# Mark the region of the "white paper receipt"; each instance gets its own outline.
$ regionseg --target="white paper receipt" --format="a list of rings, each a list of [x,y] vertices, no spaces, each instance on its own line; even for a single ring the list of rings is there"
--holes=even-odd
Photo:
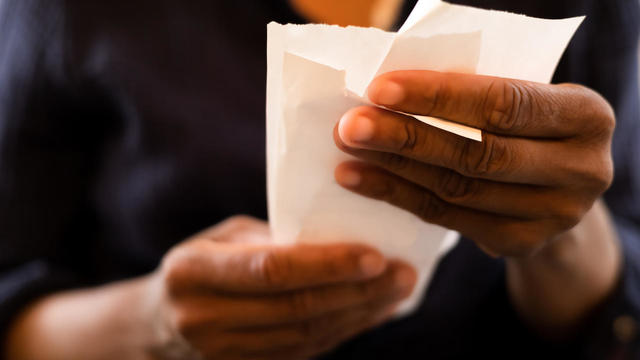
[[[374,28],[344,27],[324,25],[283,25],[271,22],[268,26],[267,116],[267,137],[268,191],[270,226],[277,243],[357,241],[372,245],[388,256],[402,258],[414,265],[419,273],[418,287],[403,305],[401,312],[409,312],[418,305],[438,259],[454,245],[458,237],[457,233],[422,221],[414,215],[385,203],[354,194],[340,187],[333,178],[334,169],[341,162],[350,158],[335,147],[332,133],[337,121],[350,108],[367,103],[366,88],[378,74],[398,70],[427,70],[461,72],[549,83],[562,54],[584,17],[556,20],[538,19],[509,13],[449,4],[438,0],[420,0],[398,33],[385,32]],[[416,115],[417,120],[480,142],[482,131],[441,119]]]

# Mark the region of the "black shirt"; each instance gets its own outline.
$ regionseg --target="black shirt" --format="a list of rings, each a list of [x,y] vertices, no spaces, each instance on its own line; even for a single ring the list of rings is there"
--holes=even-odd
[[[33,298],[60,289],[89,286],[152,272],[167,249],[194,233],[237,213],[266,218],[264,101],[265,97],[266,25],[269,21],[304,22],[283,0],[98,1],[76,0],[1,0],[0,5],[0,329],[5,328],[14,315]],[[580,336],[571,344],[548,344],[527,331],[510,306],[505,289],[504,263],[486,256],[465,238],[441,261],[422,307],[412,316],[363,335],[329,354],[326,359],[452,358],[495,357],[525,358],[554,357],[603,359],[637,354],[637,338],[626,344],[617,340],[611,323],[621,314],[640,319],[640,128],[637,81],[638,3],[634,0],[473,0],[453,2],[550,18],[588,15],[561,62],[554,81],[581,83],[602,93],[616,109],[618,124],[614,140],[615,182],[606,195],[624,246],[626,264],[618,291],[597,311]],[[407,15],[415,1],[408,1],[402,16]]]

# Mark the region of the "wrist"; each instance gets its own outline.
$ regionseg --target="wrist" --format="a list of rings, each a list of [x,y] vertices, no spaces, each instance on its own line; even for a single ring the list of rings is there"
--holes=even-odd
[[[608,273],[607,277],[611,277],[619,271],[621,256],[617,235],[610,219],[609,213],[603,201],[599,199],[585,215],[581,222],[571,229],[555,237],[547,245],[531,256],[522,258],[507,258],[506,260],[510,267],[516,268],[525,271],[537,272],[541,270],[551,271],[555,274],[562,272],[579,270],[603,274]]]
[[[526,257],[507,257],[506,261],[509,267],[521,271],[532,272],[541,270],[558,272],[559,271],[569,271],[579,265],[580,259],[584,254],[586,243],[585,238],[581,236],[584,231],[584,226],[583,221],[571,229],[557,236],[553,239],[545,246],[533,255]]]
[[[78,359],[145,359],[144,346],[148,340],[148,328],[143,320],[146,282],[145,277],[89,289],[75,290],[51,294],[35,301],[24,309],[9,328],[6,339],[6,359],[32,359],[36,360],[63,359],[67,360]]]
[[[120,290],[121,297],[117,300],[117,304],[111,308],[107,315],[114,319],[110,332],[123,349],[126,349],[125,353],[133,359],[146,359],[151,360],[149,349],[153,348],[157,340],[154,332],[157,310],[156,300],[153,293],[154,285],[154,276],[152,274],[129,280],[125,282]]]
[[[622,260],[617,237],[609,218],[607,209],[602,201],[598,201],[577,226],[559,236],[533,256],[526,258],[507,258],[507,287],[514,306],[521,316],[536,329],[552,337],[562,337],[567,335],[585,319],[597,305],[604,301],[613,290],[618,280]]]

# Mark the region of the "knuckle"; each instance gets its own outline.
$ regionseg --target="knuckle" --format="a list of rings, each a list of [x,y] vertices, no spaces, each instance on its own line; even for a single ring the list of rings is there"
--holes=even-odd
[[[446,85],[446,81],[441,80],[439,81],[434,81],[430,82],[430,86],[426,86],[420,87],[420,104],[422,108],[426,114],[432,113],[437,110],[445,107],[446,101],[446,93],[448,93]]]
[[[301,336],[306,339],[315,339],[322,336],[326,334],[326,330],[329,326],[331,320],[326,317],[320,317],[312,320],[306,321],[302,323],[298,326],[298,331]]]
[[[434,196],[426,194],[416,199],[416,214],[425,220],[429,222],[437,221],[442,218],[445,212],[446,207],[443,201]]]
[[[536,254],[540,249],[543,245],[538,241],[531,241],[528,239],[524,239],[526,240],[520,242],[519,246],[515,250],[515,255],[519,257],[524,257],[522,258],[530,257]]]
[[[616,117],[614,111],[612,107],[608,102],[604,101],[599,118],[601,120],[600,122],[603,132],[608,136],[606,137],[611,137],[616,127]]]
[[[326,257],[319,263],[320,270],[328,278],[336,279],[351,275],[355,271],[359,271],[359,263],[361,255],[366,250],[358,245],[359,246],[340,246],[335,253],[332,252],[328,252]]]
[[[579,181],[585,185],[584,189],[586,189],[597,195],[601,194],[612,185],[614,174],[614,169],[612,160],[610,154],[608,154],[600,159],[589,161],[584,161],[576,165],[579,166],[573,170],[574,173],[572,177],[579,179]]]
[[[439,183],[438,183],[436,192],[444,200],[449,202],[458,204],[467,202],[471,199],[477,196],[478,190],[478,182],[474,179],[469,178],[454,171],[447,171],[440,179]]]
[[[396,187],[394,183],[389,178],[385,177],[379,177],[376,181],[371,183],[368,190],[371,197],[393,203],[395,201],[396,193]]]
[[[544,242],[544,238],[541,234],[541,229],[549,227],[542,221],[533,221],[525,223],[515,222],[506,222],[495,228],[494,232],[482,234],[475,239],[481,245],[483,249],[488,249],[494,253],[502,256],[524,258],[529,257],[537,252],[542,246]]]
[[[509,254],[506,255],[521,257],[529,257],[537,253],[539,249],[543,246],[544,242],[539,230],[530,228],[520,231],[512,237],[513,240],[509,250]],[[541,226],[540,224],[535,227]]]
[[[241,241],[246,234],[257,233],[262,233],[265,231],[266,225],[260,221],[247,215],[236,215],[226,219],[218,224],[203,231],[195,235],[192,241],[207,241],[207,246],[211,246],[219,242],[230,242]]]
[[[256,223],[256,219],[246,215],[236,215],[224,220],[224,224],[230,228],[230,230],[234,230],[236,231],[246,229],[253,227]]]
[[[529,102],[529,92],[526,86],[518,82],[499,80],[495,80],[489,86],[485,94],[483,114],[486,120],[487,130],[491,132],[514,132],[520,130],[525,124],[522,114],[524,109]]]
[[[187,336],[194,325],[194,320],[190,313],[182,309],[175,309],[170,317],[170,322],[171,326],[176,332],[182,336]]]
[[[362,300],[370,300],[380,296],[381,293],[380,284],[373,282],[368,282],[370,283],[361,284],[355,287],[356,293],[358,298]]]
[[[419,132],[417,126],[416,121],[408,120],[404,122],[402,136],[398,145],[399,150],[402,152],[406,152],[411,153],[416,149],[418,142],[418,136]]]
[[[616,124],[616,118],[615,113],[610,103],[599,94],[593,90],[581,86],[580,89],[585,93],[583,97],[584,99],[581,108],[583,109],[583,113],[590,114],[592,121],[586,122],[592,125],[595,133],[603,135],[606,138],[610,138],[615,130]]]
[[[598,181],[599,189],[603,192],[610,188],[613,182],[614,178],[614,169],[613,160],[609,157],[604,163]]]
[[[567,230],[573,227],[578,224],[584,215],[585,211],[584,206],[579,206],[572,204],[566,204],[560,207],[556,211],[555,221],[560,230]]]
[[[463,174],[473,177],[484,177],[499,174],[508,169],[512,161],[512,156],[507,148],[507,142],[500,137],[490,134],[485,134],[483,141],[480,143],[469,140],[465,140],[465,145],[460,149],[458,161]]]
[[[271,287],[276,287],[285,285],[288,277],[292,270],[292,265],[288,258],[279,254],[277,251],[271,250],[265,250],[255,255],[251,261],[251,269],[250,273],[254,276],[257,281]]]
[[[300,291],[290,295],[289,300],[289,308],[291,312],[295,318],[305,318],[312,313],[316,306],[315,296],[310,291]]]
[[[192,266],[188,256],[182,251],[174,251],[162,260],[161,269],[162,279],[165,287],[170,295],[174,295],[184,288],[189,278],[189,274],[192,270]]]
[[[384,158],[384,163],[386,167],[394,171],[402,171],[409,170],[412,164],[412,160],[404,156],[399,155],[391,153],[384,153],[385,160]]]
[[[598,165],[592,168],[592,170],[588,173],[587,177],[590,181],[594,188],[599,194],[602,193],[610,187],[613,181],[614,175],[614,167],[610,152],[607,150],[606,155],[602,155],[600,160],[598,161]]]

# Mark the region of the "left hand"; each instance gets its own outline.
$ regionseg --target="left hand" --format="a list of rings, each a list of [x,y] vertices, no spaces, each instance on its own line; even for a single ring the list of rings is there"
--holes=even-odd
[[[336,169],[335,178],[343,186],[362,195],[385,201],[414,213],[426,221],[459,231],[491,255],[521,257],[531,255],[577,224],[612,182],[613,166],[610,150],[615,118],[612,109],[602,97],[590,89],[573,84],[551,85],[493,77],[424,71],[399,71],[385,74],[377,78],[369,88],[370,100],[392,110],[441,118],[482,129],[484,141],[476,142],[427,125],[411,117],[370,106],[358,107],[347,112],[336,127],[334,137],[339,148],[361,160],[343,163]]]

